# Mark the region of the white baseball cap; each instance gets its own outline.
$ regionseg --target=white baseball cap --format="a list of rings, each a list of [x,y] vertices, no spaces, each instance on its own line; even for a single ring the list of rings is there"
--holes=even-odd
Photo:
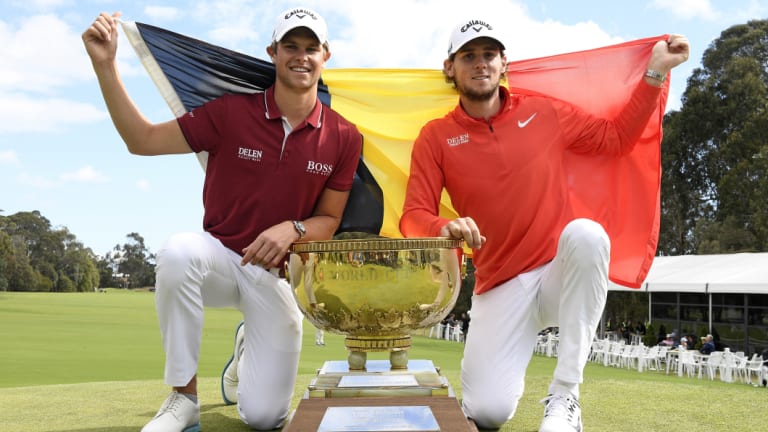
[[[469,19],[458,24],[451,34],[448,52],[449,56],[456,53],[463,45],[477,38],[486,37],[493,39],[500,44],[502,50],[506,49],[505,48],[499,33],[491,24],[486,21],[477,19]]]
[[[293,8],[285,11],[277,17],[272,37],[272,42],[278,42],[290,31],[299,27],[305,27],[313,32],[321,44],[328,43],[328,32],[325,20],[316,12],[307,8]]]

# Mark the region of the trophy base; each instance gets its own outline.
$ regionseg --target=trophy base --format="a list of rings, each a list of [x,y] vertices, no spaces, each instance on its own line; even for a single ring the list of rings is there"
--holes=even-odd
[[[338,431],[371,432],[403,431],[424,432],[478,432],[477,427],[464,414],[456,398],[443,396],[427,397],[361,397],[339,398],[306,398],[301,400],[287,425],[283,428],[283,432],[300,432],[311,431],[334,432]],[[388,426],[382,423],[380,418],[360,419],[361,418],[350,419],[346,424],[343,420],[332,422],[328,421],[329,409],[334,408],[348,409],[363,408],[375,416],[377,407],[385,407],[397,409],[399,407],[427,407],[433,416],[435,422],[426,427],[416,422],[406,426],[400,422]],[[350,411],[350,413],[357,413],[360,411]],[[433,428],[436,422],[438,428]]]
[[[306,397],[313,398],[359,397],[366,396],[453,396],[452,391],[446,379],[440,375],[438,370],[430,360],[409,360],[405,368],[393,367],[388,360],[370,360],[366,362],[364,370],[351,369],[346,361],[327,361],[312,380],[307,388]]]
[[[354,370],[344,361],[327,361],[318,371],[283,431],[362,432],[474,432],[478,429],[466,418],[450,385],[430,360],[409,360],[405,368],[394,367],[388,360],[372,360],[367,362],[365,370]]]

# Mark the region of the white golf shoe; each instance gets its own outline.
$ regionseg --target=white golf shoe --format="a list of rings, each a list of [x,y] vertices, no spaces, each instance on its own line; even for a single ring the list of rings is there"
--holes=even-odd
[[[235,337],[234,351],[232,356],[223,369],[221,380],[221,386],[222,396],[225,404],[230,405],[236,404],[238,399],[237,393],[237,389],[239,381],[237,368],[240,358],[242,357],[244,344],[244,321],[241,321],[236,330]]]
[[[545,405],[544,417],[540,426],[539,432],[581,432],[583,430],[580,405],[577,399],[570,395],[553,394],[540,401]]]
[[[142,428],[141,432],[200,432],[200,410],[199,403],[195,403],[185,396],[175,391],[173,391],[166,399],[153,419]]]

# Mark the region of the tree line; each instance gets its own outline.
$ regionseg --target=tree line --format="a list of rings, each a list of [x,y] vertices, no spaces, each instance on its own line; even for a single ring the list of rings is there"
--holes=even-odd
[[[658,255],[709,254],[765,251],[768,244],[768,93],[768,20],[753,20],[727,29],[704,50],[701,67],[695,69],[688,79],[679,110],[667,112],[663,121],[660,237],[658,247]],[[100,286],[149,286],[154,284],[154,255],[148,251],[139,233],[128,233],[126,243],[117,245],[105,258],[97,256],[65,228],[52,228],[49,221],[36,211],[0,217],[0,290],[65,291],[88,291]],[[607,307],[627,311],[623,300]]]
[[[52,227],[50,221],[37,211],[15,213],[9,216],[0,215],[0,291],[69,292],[91,292],[101,287],[111,287],[134,288],[154,285],[154,256],[144,244],[144,239],[137,233],[128,233],[126,242],[116,246],[104,256],[95,255],[91,249],[86,247],[65,227]]]

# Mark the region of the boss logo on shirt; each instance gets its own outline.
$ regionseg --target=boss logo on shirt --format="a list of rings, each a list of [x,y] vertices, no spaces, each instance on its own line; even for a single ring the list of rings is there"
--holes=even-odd
[[[313,174],[318,174],[322,175],[327,176],[331,174],[333,170],[333,165],[309,160],[307,163],[307,167],[306,172]]]
[[[461,135],[453,137],[447,138],[447,142],[448,146],[457,146],[463,144],[465,144],[469,142],[469,135],[470,134],[466,133]]]
[[[245,148],[240,147],[238,151],[238,158],[259,162],[257,161],[261,161],[263,155],[263,151],[255,149]]]

